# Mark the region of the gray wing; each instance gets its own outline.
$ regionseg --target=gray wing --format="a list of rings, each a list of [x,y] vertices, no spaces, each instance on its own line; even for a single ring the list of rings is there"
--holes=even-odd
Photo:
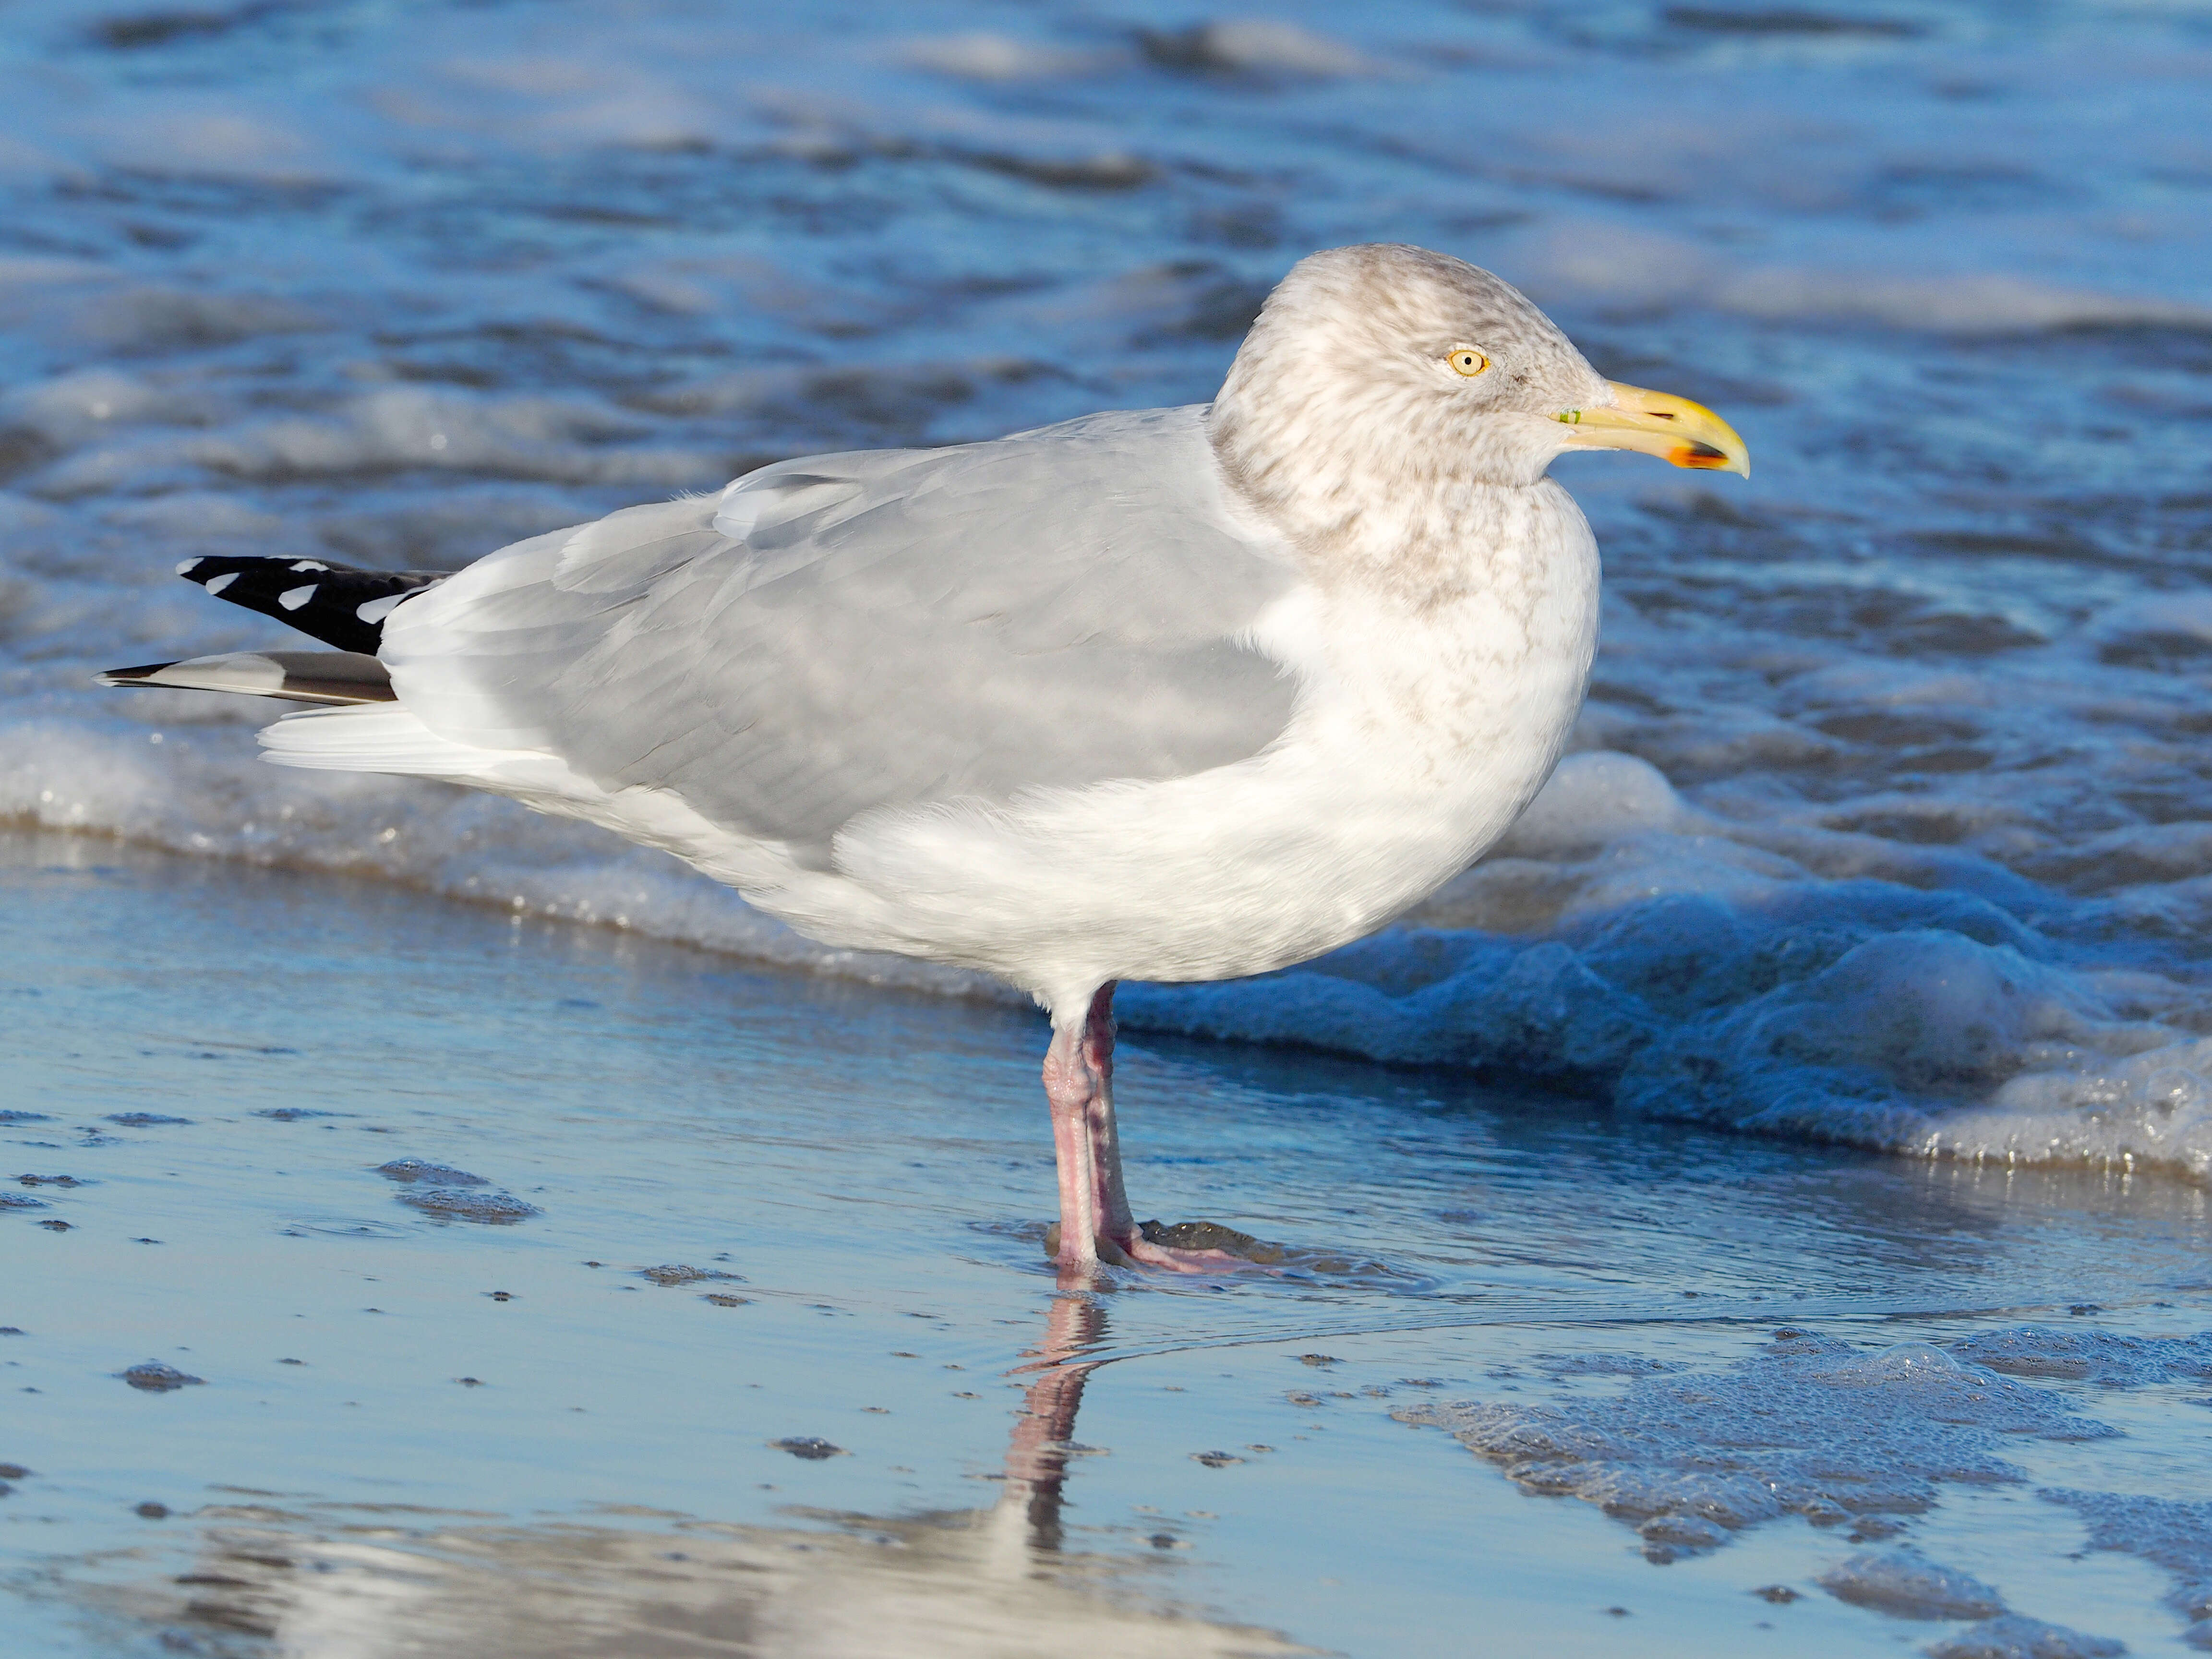
[[[1288,725],[1296,685],[1243,637],[1257,614],[1297,580],[1280,552],[1234,526],[1196,409],[1100,416],[987,443],[932,451],[870,452],[787,461],[743,477],[721,496],[632,509],[502,550],[399,607],[386,623],[383,654],[402,701],[441,734],[489,747],[548,749],[600,785],[667,787],[712,820],[758,836],[819,846],[859,812],[967,797],[1006,799],[1024,790],[1183,775],[1257,754]]]

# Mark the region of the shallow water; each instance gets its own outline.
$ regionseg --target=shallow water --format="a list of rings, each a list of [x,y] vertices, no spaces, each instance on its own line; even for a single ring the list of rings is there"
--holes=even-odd
[[[8,1089],[7,1189],[44,1206],[0,1214],[0,1459],[26,1469],[0,1506],[10,1653],[1030,1654],[1073,1640],[1151,1652],[1449,1652],[1621,1653],[1885,1652],[1981,1627],[1979,1616],[1905,1617],[1900,1560],[1981,1587],[2009,1611],[2149,1653],[2179,1650],[2191,1589],[2212,1579],[2204,1411],[2212,1392],[2212,1212],[2183,1180],[1935,1164],[1622,1120],[1570,1101],[1505,1096],[1458,1075],[1133,1037],[1122,1066],[1132,1185],[1145,1213],[1214,1219],[1341,1264],[1193,1283],[1123,1277],[1094,1297],[1061,1294],[1038,1247],[1053,1183],[1028,1012],[747,968],[679,947],[449,905],[390,888],[133,853],[54,836],[0,840]],[[427,1191],[510,1197],[530,1212],[505,1224],[406,1203]],[[1449,1438],[1476,1412],[1512,1449],[1478,1457]],[[2119,1546],[2089,1549],[2092,1504],[2174,1506],[2100,1519]]]

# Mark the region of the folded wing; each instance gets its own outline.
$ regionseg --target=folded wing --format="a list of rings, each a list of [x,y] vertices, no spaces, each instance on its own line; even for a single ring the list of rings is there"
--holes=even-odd
[[[1099,416],[992,442],[933,451],[869,452],[786,462],[743,477],[720,497],[640,507],[506,549],[403,605],[386,623],[381,653],[402,702],[441,738],[490,749],[550,751],[600,787],[667,788],[708,818],[744,834],[820,847],[857,814],[971,796],[1007,801],[1024,791],[1183,775],[1257,754],[1288,725],[1296,689],[1285,671],[1249,642],[1252,622],[1296,580],[1282,550],[1241,526],[1223,495],[1197,409]]]

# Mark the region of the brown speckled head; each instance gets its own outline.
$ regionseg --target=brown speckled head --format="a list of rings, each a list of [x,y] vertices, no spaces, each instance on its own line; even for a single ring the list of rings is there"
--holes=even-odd
[[[1558,326],[1502,278],[1454,258],[1406,245],[1372,244],[1328,250],[1300,260],[1270,295],[1241,349],[1209,416],[1216,451],[1254,503],[1298,522],[1336,519],[1365,483],[1430,489],[1442,483],[1531,484],[1568,443],[1559,411],[1610,402],[1611,390]]]

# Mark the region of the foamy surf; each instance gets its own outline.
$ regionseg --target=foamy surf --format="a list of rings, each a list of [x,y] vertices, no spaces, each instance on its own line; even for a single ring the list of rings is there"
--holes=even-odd
[[[1873,878],[1827,878],[1687,806],[1647,763],[1601,750],[1571,757],[1500,854],[1425,908],[1437,917],[1499,902],[1491,887],[1542,883],[1557,915],[1540,933],[1405,925],[1298,969],[1227,985],[1126,987],[1121,1016],[1127,1030],[1298,1046],[1399,1065],[1443,1066],[1572,1088],[1635,1114],[1939,1158],[2168,1172],[2212,1182],[2212,1042],[2191,1029],[2201,1000],[2177,979],[2068,947],[1991,899]],[[224,727],[103,731],[42,723],[0,734],[0,813],[40,827],[106,833],[167,849],[392,882],[526,916],[612,927],[787,968],[960,995],[1019,1000],[979,975],[814,945],[665,857],[481,796],[410,781],[281,777],[254,763],[245,730]],[[2025,884],[2009,897],[2032,915],[2060,901]]]

